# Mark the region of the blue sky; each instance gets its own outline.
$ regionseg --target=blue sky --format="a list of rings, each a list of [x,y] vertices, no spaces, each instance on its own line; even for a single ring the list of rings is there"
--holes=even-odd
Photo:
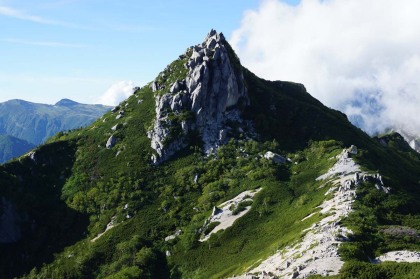
[[[126,0],[122,1],[100,0],[0,0],[0,102],[17,98],[35,102],[54,103],[63,98],[70,98],[80,102],[89,103],[106,102],[105,98],[100,99],[110,87],[115,91],[134,85],[142,85],[152,80],[163,68],[180,54],[189,46],[200,42],[211,28],[221,31],[229,38],[232,32],[239,27],[246,10],[256,10],[262,2],[257,0],[234,0],[192,1],[188,0],[170,1],[156,0],[152,1]],[[285,1],[295,5],[298,1]],[[112,95],[117,92],[107,92]]]

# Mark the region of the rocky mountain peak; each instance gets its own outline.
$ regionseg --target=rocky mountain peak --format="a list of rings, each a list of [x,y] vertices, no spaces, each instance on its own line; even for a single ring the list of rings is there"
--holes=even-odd
[[[233,51],[221,33],[211,30],[202,43],[188,48],[185,54],[181,55],[179,59],[184,61],[183,65],[186,70],[186,76],[173,82],[165,93],[159,94],[163,86],[156,80],[149,85],[156,94],[155,98],[156,104],[156,119],[152,129],[148,135],[151,140],[151,146],[157,153],[151,158],[155,164],[161,162],[188,144],[188,135],[194,131],[199,133],[204,145],[204,151],[208,153],[225,142],[232,136],[238,133],[246,133],[251,131],[251,125],[241,118],[241,111],[249,104],[249,100],[241,66]],[[170,65],[167,69],[171,74]],[[171,78],[161,74],[167,79]]]
[[[66,99],[62,99],[55,104],[55,106],[72,106],[80,104],[72,100],[68,99],[64,98]]]

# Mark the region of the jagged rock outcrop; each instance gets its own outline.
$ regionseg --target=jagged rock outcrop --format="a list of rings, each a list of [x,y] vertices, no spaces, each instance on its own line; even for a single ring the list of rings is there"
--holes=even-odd
[[[239,129],[247,131],[249,124],[241,119],[241,108],[249,104],[247,92],[241,68],[233,59],[234,55],[222,34],[212,30],[207,36],[203,43],[189,48],[185,54],[179,57],[187,60],[185,66],[188,72],[185,79],[176,81],[169,87],[168,94],[156,94],[156,118],[152,130],[148,133],[152,147],[156,152],[152,159],[155,164],[163,161],[180,149],[187,145],[187,135],[192,131],[197,131],[203,140],[205,152],[209,153],[216,147],[223,143],[229,138],[229,134]],[[163,87],[155,81],[149,86],[154,93]]]

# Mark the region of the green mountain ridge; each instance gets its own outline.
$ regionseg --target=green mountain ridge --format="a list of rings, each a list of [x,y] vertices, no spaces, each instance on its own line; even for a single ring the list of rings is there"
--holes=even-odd
[[[91,123],[98,118],[104,113],[110,109],[110,107],[99,105],[91,105],[81,104],[68,99],[61,100],[54,105],[40,104],[15,99],[0,104],[0,135],[4,135],[0,140],[0,163],[3,163],[11,159],[22,155],[31,149],[40,144],[58,132],[84,127]],[[12,138],[4,136],[11,136]]]
[[[287,247],[297,247],[307,234],[305,230],[334,214],[334,209],[323,213],[318,208],[339,191],[335,181],[317,179],[334,168],[343,154],[347,154],[343,162],[357,163],[360,169],[347,173],[357,181],[339,190],[352,193],[347,214],[333,222],[350,230],[351,234],[334,236],[337,255],[343,262],[339,274],[323,270],[333,278],[415,278],[420,272],[420,263],[372,263],[374,259],[387,252],[404,250],[419,251],[420,213],[420,154],[397,144],[382,144],[352,125],[344,114],[326,107],[307,92],[303,85],[285,81],[267,81],[259,78],[241,65],[239,59],[221,34],[211,31],[202,44],[190,48],[163,71],[147,86],[138,89],[126,100],[86,128],[60,133],[30,153],[0,167],[0,241],[0,278],[227,278],[249,272],[264,260]],[[209,235],[222,222],[212,221],[221,211],[240,217],[223,229]],[[289,275],[295,278],[303,277],[306,266],[302,265]],[[286,163],[273,162],[271,153],[283,159]],[[271,270],[264,278],[277,278]],[[253,190],[259,190],[254,196],[243,194]],[[324,274],[314,272],[312,277],[317,278]],[[223,207],[223,202],[231,202],[229,208]],[[341,177],[339,171],[330,177]]]
[[[7,135],[0,135],[0,163],[3,163],[8,161],[13,158],[18,157],[36,147],[32,144],[24,140]]]
[[[80,104],[70,100],[66,99],[59,101],[55,105],[39,104],[15,99],[17,100],[10,100],[0,104],[0,134],[10,135],[27,141],[35,145],[42,143],[57,132],[83,127],[89,124],[111,108],[110,107],[99,105],[90,105]]]

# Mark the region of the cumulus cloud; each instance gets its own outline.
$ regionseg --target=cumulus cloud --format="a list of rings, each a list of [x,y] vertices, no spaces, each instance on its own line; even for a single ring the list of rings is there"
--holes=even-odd
[[[263,0],[257,10],[245,12],[240,28],[233,32],[231,42],[243,64],[258,75],[267,79],[282,80],[289,80],[303,83],[311,94],[328,106],[341,110],[349,115],[350,119],[370,133],[380,132],[386,128],[391,127],[420,132],[420,118],[417,114],[420,110],[420,32],[418,28],[420,21],[418,14],[420,7],[420,1],[416,0],[302,0],[298,6],[291,6],[277,0]]]
[[[113,106],[118,104],[122,101],[129,97],[133,92],[133,89],[134,85],[132,81],[120,81],[120,82],[113,84],[99,99],[99,103],[106,105],[110,105]]]

